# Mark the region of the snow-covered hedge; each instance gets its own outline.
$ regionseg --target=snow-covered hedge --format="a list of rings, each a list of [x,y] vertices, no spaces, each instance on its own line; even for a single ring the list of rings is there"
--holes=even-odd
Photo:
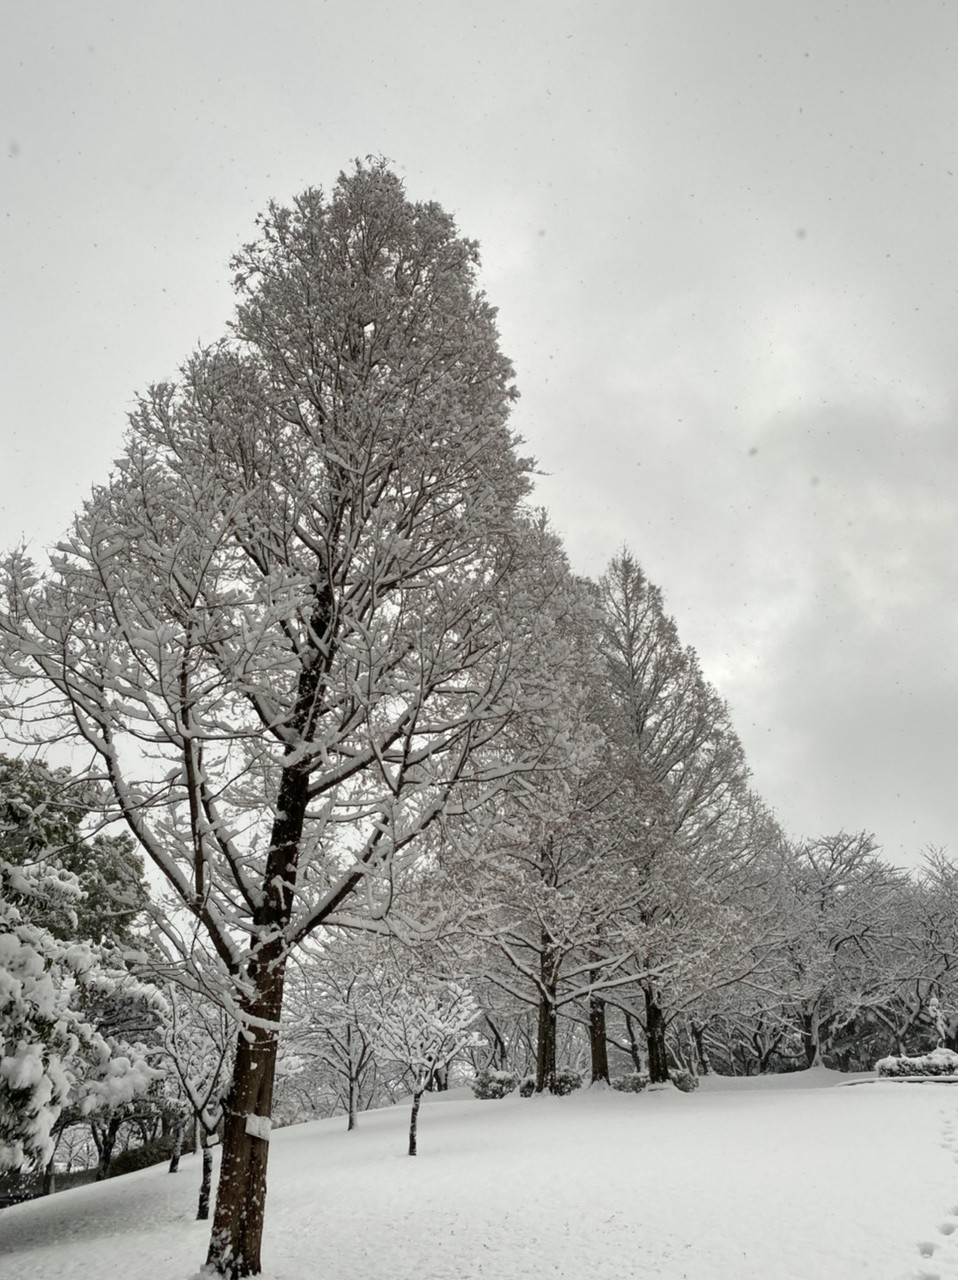
[[[635,1093],[643,1091],[649,1085],[649,1079],[647,1075],[635,1072],[613,1077],[610,1082],[612,1089],[620,1092]]]
[[[477,1099],[499,1099],[518,1088],[521,1097],[526,1098],[535,1094],[536,1077],[532,1075],[521,1077],[516,1073],[485,1068],[478,1072],[470,1087]],[[556,1074],[556,1094],[564,1096],[582,1087],[582,1077],[580,1073],[570,1068],[560,1068]]]
[[[555,1094],[559,1096],[565,1096],[582,1087],[582,1075],[577,1071],[570,1068],[559,1068],[556,1073],[556,1083]],[[521,1097],[530,1097],[535,1093],[536,1083],[536,1077],[530,1075],[522,1079],[519,1086]]]
[[[649,1086],[649,1077],[645,1074],[633,1072],[611,1078],[610,1084],[613,1089],[621,1092],[636,1093],[641,1092]],[[673,1068],[670,1073],[671,1083],[682,1092],[691,1092],[698,1087],[698,1078],[688,1071],[680,1068]]]
[[[562,1097],[582,1087],[582,1077],[580,1073],[570,1068],[560,1068],[556,1074],[556,1093]]]
[[[490,1100],[499,1099],[514,1091],[519,1086],[520,1080],[516,1072],[501,1071],[490,1068],[482,1068],[471,1083],[471,1087],[475,1097],[481,1100]]]
[[[686,1070],[681,1068],[673,1068],[670,1073],[672,1082],[675,1087],[683,1092],[689,1093],[697,1089],[699,1082],[698,1077]]]
[[[876,1070],[880,1076],[891,1077],[930,1077],[950,1075],[958,1075],[958,1053],[944,1048],[938,1048],[928,1053],[916,1057],[900,1056],[890,1056],[880,1059],[876,1064]]]

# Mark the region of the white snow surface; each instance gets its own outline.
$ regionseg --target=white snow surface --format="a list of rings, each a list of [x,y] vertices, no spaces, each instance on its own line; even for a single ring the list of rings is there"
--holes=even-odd
[[[560,1098],[476,1101],[460,1092],[435,1099],[420,1115],[420,1156],[405,1156],[408,1106],[362,1114],[357,1130],[347,1134],[343,1117],[273,1131],[264,1258],[265,1280],[521,1280],[555,1276],[567,1280],[802,1280],[947,1280],[958,1275],[958,1086],[927,1080],[910,1085],[883,1080],[847,1088],[847,1078],[818,1070],[762,1080],[708,1080],[691,1096],[669,1090],[630,1095],[590,1090]],[[198,1159],[189,1156],[173,1176],[162,1166],[0,1211],[0,1276],[5,1280],[183,1280],[196,1274],[205,1254],[209,1224],[193,1222],[199,1177]]]

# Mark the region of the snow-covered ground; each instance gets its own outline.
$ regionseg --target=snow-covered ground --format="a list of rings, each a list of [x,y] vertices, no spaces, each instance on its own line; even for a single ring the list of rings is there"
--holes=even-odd
[[[818,1071],[757,1081],[710,1080],[692,1096],[672,1091],[632,1095],[587,1091],[567,1097],[478,1102],[460,1094],[428,1104],[420,1116],[420,1156],[404,1155],[408,1109],[403,1106],[365,1114],[350,1135],[342,1118],[283,1129],[273,1135],[264,1263],[267,1280],[520,1280],[558,1277],[564,1280],[805,1280],[953,1280],[958,1274],[958,1084],[875,1082],[850,1087],[832,1073]],[[176,1176],[157,1168],[0,1211],[0,1276],[5,1280],[181,1280],[196,1273],[205,1252],[208,1224],[193,1222],[199,1169],[190,1157]]]

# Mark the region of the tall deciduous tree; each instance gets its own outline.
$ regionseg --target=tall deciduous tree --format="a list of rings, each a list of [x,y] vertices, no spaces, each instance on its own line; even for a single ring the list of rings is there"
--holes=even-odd
[[[166,943],[200,981],[232,1001],[243,1024],[225,1108],[223,1154],[208,1266],[231,1278],[259,1273],[270,1118],[287,955],[292,947],[322,925],[376,923],[389,912],[395,868],[416,856],[418,836],[450,805],[481,805],[510,771],[533,764],[513,751],[505,762],[490,745],[521,708],[520,668],[539,623],[528,572],[515,587],[526,551],[520,506],[529,478],[507,426],[513,371],[499,349],[493,309],[476,286],[477,249],[435,203],[410,203],[399,180],[379,162],[341,176],[329,199],[315,189],[261,217],[258,236],[233,261],[239,306],[230,338],[190,359],[177,383],[152,387],[132,416],[128,443],[111,480],[87,501],[46,574],[12,556],[0,624],[8,673],[25,679],[22,707],[45,685],[73,734],[89,746],[118,814],[173,891],[187,925],[167,926]]]
[[[867,832],[841,833],[805,841],[797,853],[788,916],[792,934],[786,949],[786,972],[807,1066],[819,1065],[831,1038],[868,1008],[885,1006],[897,986],[898,964],[889,965],[886,950],[894,938],[901,909],[901,873],[880,859],[874,837]]]
[[[631,554],[625,550],[612,561],[597,590],[603,611],[601,646],[608,682],[607,733],[618,744],[620,767],[648,797],[646,819],[637,840],[634,875],[643,890],[638,918],[646,935],[637,952],[637,980],[641,991],[651,1080],[662,1083],[669,1078],[665,1035],[669,1017],[668,999],[688,950],[683,925],[694,923],[696,957],[708,950],[703,906],[710,904],[719,937],[727,938],[735,911],[719,887],[738,865],[750,858],[756,806],[747,786],[748,773],[743,752],[724,703],[703,677],[695,651],[681,644],[675,622],[665,613],[661,591],[649,581]]]

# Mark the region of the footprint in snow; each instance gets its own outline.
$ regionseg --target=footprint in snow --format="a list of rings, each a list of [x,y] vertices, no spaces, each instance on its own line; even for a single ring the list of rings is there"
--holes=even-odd
[[[958,1226],[955,1222],[950,1221],[946,1221],[938,1225],[938,1230],[942,1235],[949,1236],[953,1234]]]
[[[918,1250],[921,1257],[927,1258],[933,1256],[937,1246],[934,1242],[928,1241],[920,1241],[918,1244]]]

